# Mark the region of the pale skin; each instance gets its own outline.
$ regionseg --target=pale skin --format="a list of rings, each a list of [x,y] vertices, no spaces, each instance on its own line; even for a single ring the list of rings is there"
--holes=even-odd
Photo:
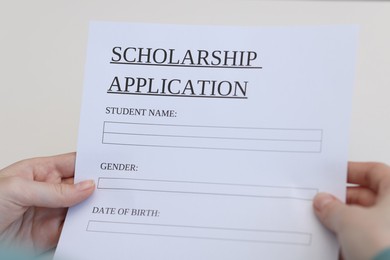
[[[0,245],[17,246],[31,250],[38,254],[54,248],[57,244],[62,228],[66,212],[68,207],[75,205],[89,197],[93,193],[95,186],[94,181],[88,180],[73,185],[73,181],[75,162],[75,153],[70,153],[56,156],[24,160],[11,165],[5,168],[0,171]]]
[[[378,163],[363,163],[351,162],[348,166],[348,182],[357,186],[347,188],[347,204],[342,203],[340,200],[329,194],[325,193],[321,193],[316,196],[314,200],[314,209],[317,216],[324,225],[336,234],[341,246],[341,259],[348,260],[370,260],[382,250],[390,247],[390,167],[384,164]]]
[[[37,253],[41,253],[51,249],[56,246],[61,232],[67,208],[87,199],[93,192],[95,188],[94,181],[88,180],[73,185],[75,153],[31,159],[18,162],[0,171],[0,243],[32,249]],[[330,194],[320,193],[314,198],[314,209],[317,216],[324,225],[336,234],[341,246],[342,256],[345,260],[369,260],[382,250],[390,246],[390,167],[384,164],[376,163],[348,163],[348,182],[357,186],[347,188],[347,205]]]

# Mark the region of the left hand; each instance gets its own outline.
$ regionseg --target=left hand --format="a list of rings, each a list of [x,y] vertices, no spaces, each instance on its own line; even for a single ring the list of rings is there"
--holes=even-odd
[[[95,188],[95,183],[91,180],[84,181],[77,184],[73,184],[73,180],[75,163],[75,152],[63,155],[48,157],[31,159],[18,162],[0,171],[0,245],[20,246],[27,249],[32,249],[38,254],[51,249],[56,246],[60,235],[67,210],[67,208],[76,204],[88,198],[93,192]]]

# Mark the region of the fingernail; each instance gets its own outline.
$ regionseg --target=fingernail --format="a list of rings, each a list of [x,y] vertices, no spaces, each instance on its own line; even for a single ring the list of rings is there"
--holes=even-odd
[[[326,193],[320,193],[316,195],[314,199],[314,207],[319,211],[320,211],[325,207],[331,202],[334,201],[335,198],[331,195]]]
[[[93,180],[88,180],[80,182],[76,184],[75,183],[75,188],[80,191],[82,191],[92,188],[95,184]]]

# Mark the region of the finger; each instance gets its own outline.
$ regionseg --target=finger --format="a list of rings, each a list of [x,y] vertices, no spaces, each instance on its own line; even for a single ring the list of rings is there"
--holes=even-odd
[[[376,203],[376,199],[377,195],[371,190],[367,188],[361,187],[348,187],[347,190],[347,195],[346,200],[347,204],[352,204],[364,206],[366,207],[374,205]]]
[[[32,159],[30,163],[33,167],[34,176],[36,180],[40,181],[40,179],[46,179],[46,175],[55,173],[61,178],[68,178],[74,176],[75,165],[76,153],[72,152],[74,153],[70,153],[53,156]]]
[[[69,153],[60,155],[48,157],[43,157],[23,160],[15,163],[1,170],[1,176],[18,176],[39,181],[54,182],[59,182],[63,178],[73,177],[74,175],[76,153]]]
[[[389,167],[385,165],[380,163],[364,162],[350,162],[348,165],[348,182],[353,184],[357,184],[369,188],[374,191],[378,191],[381,182],[387,178],[390,178],[390,172]]]
[[[339,260],[344,260],[343,255],[342,257],[342,253],[343,252],[339,251]]]
[[[325,193],[320,193],[315,196],[313,203],[315,213],[323,225],[332,231],[338,233],[340,229],[341,218],[346,207],[346,205],[332,195]]]
[[[70,178],[68,178],[62,179],[62,183],[67,184],[74,184],[74,178],[72,177]]]
[[[84,200],[92,194],[95,188],[95,183],[91,180],[84,181],[77,184],[58,184],[39,182],[17,177],[8,178],[8,185],[6,185],[9,198],[13,198],[14,202],[25,207],[31,206],[52,208],[69,207],[74,205]]]
[[[77,153],[74,152],[70,153],[54,156],[50,158],[50,159],[55,166],[56,169],[61,173],[61,177],[66,178],[75,176],[74,175],[76,155],[76,154]]]

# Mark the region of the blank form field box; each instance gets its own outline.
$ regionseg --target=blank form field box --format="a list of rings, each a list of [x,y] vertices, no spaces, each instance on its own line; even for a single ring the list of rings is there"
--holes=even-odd
[[[100,177],[97,184],[97,188],[101,190],[116,190],[136,192],[155,192],[163,194],[173,193],[178,196],[207,196],[201,199],[206,199],[211,201],[219,196],[229,201],[232,196],[244,198],[259,198],[259,204],[264,203],[268,204],[270,203],[286,214],[285,208],[279,205],[285,205],[284,200],[294,200],[302,206],[303,205],[311,207],[313,197],[319,192],[314,188],[307,188],[251,185],[186,181],[162,180],[124,178],[104,177]],[[163,223],[143,223],[90,220],[87,227],[87,231],[92,232],[112,233],[134,235],[144,235],[161,237],[165,237],[230,241],[257,243],[269,243],[286,244],[302,246],[310,246],[312,242],[312,233],[299,230],[275,230],[275,227],[262,229],[214,226],[182,225]],[[278,204],[269,200],[278,199]]]
[[[121,178],[99,177],[97,185],[97,189],[116,190],[124,190],[152,192],[173,193],[189,194],[227,196],[249,197],[268,198],[291,199],[305,200],[310,201],[318,193],[318,189],[310,188],[286,187],[253,185],[241,184],[214,183],[208,182],[181,181],[165,180],[138,179],[130,178]]]
[[[253,151],[286,152],[320,153],[322,148],[322,139],[323,131],[320,129],[299,129],[265,128],[236,127],[220,126],[183,125],[165,124],[128,123],[122,122],[113,122],[105,121],[103,127],[102,144],[109,144],[138,146],[163,147],[197,149],[230,150]]]
[[[90,232],[115,233],[120,234],[139,235],[143,235],[163,237],[188,238],[193,239],[202,239],[232,241],[259,243],[273,243],[310,246],[313,234],[301,232],[278,231],[268,230],[246,229],[233,228],[194,226],[160,224],[140,223],[122,222],[102,221],[90,220],[86,230]]]

